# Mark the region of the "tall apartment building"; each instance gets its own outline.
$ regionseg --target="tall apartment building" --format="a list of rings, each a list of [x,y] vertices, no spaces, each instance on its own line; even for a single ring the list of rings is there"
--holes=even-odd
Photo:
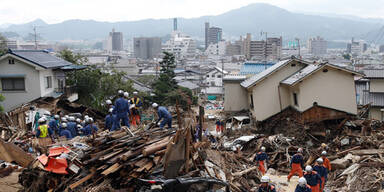
[[[268,38],[265,40],[253,41],[251,38],[251,34],[248,33],[243,43],[244,45],[244,53],[247,59],[249,60],[253,59],[260,60],[276,60],[281,58],[282,42],[282,37],[276,38]]]
[[[210,27],[210,25],[207,21],[205,24],[205,48],[207,49],[210,43],[211,44],[216,44],[221,41],[222,41],[222,29],[218,27]]]
[[[123,36],[122,32],[115,32],[115,29],[112,29],[112,32],[109,33],[109,36],[107,42],[107,50],[110,51],[122,51],[123,49]]]
[[[384,45],[380,45],[379,48],[379,53],[384,53]]]
[[[312,38],[308,39],[307,44],[307,45],[309,52],[310,53],[314,55],[323,55],[327,53],[327,41],[322,38],[318,36],[316,38]]]
[[[353,37],[350,44],[349,42],[347,45],[347,52],[353,54],[360,55],[366,51],[368,47],[366,42],[362,41],[354,41]]]
[[[161,38],[157,37],[140,37],[138,38],[134,38],[134,46],[133,44],[134,50],[134,55],[136,58],[147,59],[152,59],[158,57],[161,53],[162,48],[161,45]]]

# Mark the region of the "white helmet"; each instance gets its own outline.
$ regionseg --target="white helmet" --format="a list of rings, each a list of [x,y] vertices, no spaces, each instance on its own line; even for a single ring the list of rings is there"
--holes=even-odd
[[[112,101],[110,100],[106,100],[106,104],[109,105],[113,104],[112,103]]]
[[[44,115],[50,116],[52,114],[48,111],[46,111],[45,110]]]
[[[318,158],[316,161],[320,164],[323,164],[323,159],[322,158]]]
[[[67,122],[67,118],[63,117],[61,119],[62,122]]]
[[[75,117],[71,116],[69,117],[69,121],[75,122],[74,121],[76,120]]]
[[[118,94],[121,94],[125,92],[122,90],[118,90]]]
[[[307,182],[305,178],[304,177],[300,177],[298,181],[299,182],[299,186],[304,187],[307,185]]]
[[[262,176],[261,180],[259,181],[262,183],[269,183],[269,179],[270,180],[268,176]]]
[[[67,123],[62,123],[62,127],[65,128],[67,127]]]
[[[297,151],[298,153],[302,153],[303,151],[302,147],[301,149],[300,147]]]
[[[38,122],[41,123],[45,122],[47,120],[43,117],[39,119]]]
[[[135,91],[134,90],[133,95],[138,95],[138,93],[139,92]]]
[[[327,154],[327,152],[326,151],[322,151],[321,155],[324,156],[328,155]]]
[[[308,164],[305,168],[306,173],[307,172],[311,172],[313,170],[311,166],[309,165]]]
[[[124,92],[124,97],[129,97],[129,93],[128,92]]]
[[[58,115],[54,115],[55,120],[56,119],[59,119],[61,117]]]
[[[69,115],[65,115],[64,117],[68,119],[69,117]]]
[[[77,123],[81,123],[81,119],[79,118],[77,118],[76,121]]]
[[[93,123],[94,122],[93,118],[90,117],[88,120],[89,123]]]
[[[111,108],[108,110],[110,114],[111,113],[113,112],[113,108]]]
[[[158,104],[157,103],[153,103],[152,106],[154,108],[158,107]]]
[[[266,149],[263,145],[261,148],[261,151],[266,151]]]
[[[78,123],[77,128],[81,129],[79,128],[81,128],[83,127],[79,124]]]
[[[86,115],[85,114],[84,119],[88,119],[89,117],[90,116]]]

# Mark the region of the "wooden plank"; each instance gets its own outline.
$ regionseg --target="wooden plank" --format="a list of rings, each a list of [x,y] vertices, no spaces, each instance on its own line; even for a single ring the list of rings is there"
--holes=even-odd
[[[5,161],[10,162],[14,161],[18,164],[23,167],[27,167],[34,159],[32,156],[24,151],[19,147],[12,143],[7,143],[3,141],[5,140],[0,139],[0,159],[1,159]]]
[[[104,161],[111,158],[120,153],[123,152],[123,149],[120,149],[116,151],[105,155],[99,158],[100,161]]]
[[[92,172],[92,173],[88,175],[76,182],[70,185],[69,187],[72,191],[74,189],[85,182],[91,178],[95,175],[95,172]]]
[[[110,167],[102,172],[101,174],[106,176],[107,175],[108,175],[117,171],[123,166],[118,163],[116,163]]]
[[[364,149],[360,150],[354,150],[349,152],[352,153],[354,155],[369,155],[384,154],[384,149]]]

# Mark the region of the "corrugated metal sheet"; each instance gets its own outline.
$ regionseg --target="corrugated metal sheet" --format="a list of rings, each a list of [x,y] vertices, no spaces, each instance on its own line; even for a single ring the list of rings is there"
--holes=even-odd
[[[285,65],[291,61],[290,59],[286,60],[283,60],[277,63],[265,70],[259,73],[244,81],[241,84],[243,87],[248,88],[253,85],[255,84],[262,79],[267,76],[271,74],[275,71],[281,67]]]
[[[378,106],[383,107],[384,105],[384,93],[369,93],[369,102],[373,104],[370,105],[374,106]]]
[[[276,63],[244,63],[241,68],[240,70],[240,74],[242,75],[257,74],[261,72],[274,65]]]
[[[244,75],[237,75],[231,74],[233,75],[225,75],[223,79],[225,81],[238,81],[245,80],[246,78],[246,76]]]

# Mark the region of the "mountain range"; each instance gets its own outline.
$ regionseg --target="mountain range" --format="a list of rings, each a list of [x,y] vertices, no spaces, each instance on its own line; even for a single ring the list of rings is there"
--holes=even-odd
[[[294,13],[278,7],[262,3],[256,3],[218,15],[212,16],[204,16],[196,18],[178,18],[179,30],[199,40],[203,40],[204,36],[204,22],[210,22],[211,26],[217,26],[222,28],[224,38],[232,40],[247,33],[251,33],[255,39],[260,38],[260,31],[268,32],[268,36],[282,36],[286,40],[293,39],[297,37],[304,39],[315,36],[321,36],[328,40],[339,40],[337,41],[349,40],[353,37],[362,39],[366,38],[375,39],[375,34],[380,35],[380,33],[375,33],[383,27],[383,21],[376,19],[359,19],[352,17],[340,17],[313,15],[306,13]],[[103,22],[91,20],[69,20],[55,24],[48,24],[40,19],[25,24],[11,25],[4,28],[0,28],[0,32],[14,32],[22,36],[25,36],[33,32],[33,26],[37,26],[38,32],[43,39],[55,41],[58,40],[98,40],[105,39],[113,28],[123,33],[125,39],[140,36],[164,36],[168,34],[172,31],[173,23],[173,18],[167,19],[150,19],[135,21],[113,22]]]

